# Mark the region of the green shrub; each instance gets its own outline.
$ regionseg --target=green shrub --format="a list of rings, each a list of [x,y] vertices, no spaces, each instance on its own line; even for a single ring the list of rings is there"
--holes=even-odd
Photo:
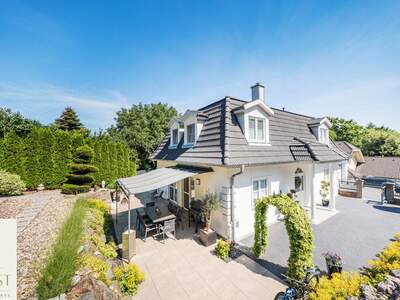
[[[98,171],[98,168],[92,165],[84,165],[80,164],[72,163],[68,166],[70,166],[70,168],[74,174],[81,174],[94,173]]]
[[[64,194],[72,194],[76,195],[76,194],[88,192],[90,190],[91,186],[87,185],[81,185],[67,184],[67,183],[62,185],[61,192]]]
[[[68,182],[69,182],[73,184],[80,185],[87,184],[85,185],[91,184],[94,180],[93,176],[85,174],[67,174],[66,177]]]
[[[136,294],[139,284],[143,282],[145,278],[144,274],[137,265],[131,263],[126,265],[114,268],[114,274],[115,278],[119,283],[119,285],[123,294],[126,295],[132,295]]]
[[[117,257],[116,246],[113,242],[105,243],[104,240],[99,237],[95,235],[93,235],[92,237],[91,235],[91,240],[101,254],[106,258],[115,258]]]
[[[379,282],[384,281],[390,270],[400,269],[400,241],[396,240],[389,243],[387,247],[382,250],[378,255],[377,259],[371,260],[369,261],[369,265],[366,269],[366,275],[370,278],[369,283],[376,286]],[[398,236],[397,234],[395,240]]]
[[[2,170],[0,170],[0,195],[12,196],[15,195],[21,195],[24,190],[25,192],[25,185],[23,181],[21,180],[20,176],[13,174],[11,174]]]
[[[93,198],[88,200],[88,203],[90,207],[96,209],[100,211],[104,214],[109,214],[110,212],[110,208],[105,201],[104,201],[100,199]]]
[[[303,208],[296,202],[286,195],[274,195],[257,199],[255,210],[255,227],[253,251],[256,256],[260,256],[265,250],[267,246],[267,238],[268,234],[267,227],[267,211],[269,205],[274,205],[285,217],[285,225],[287,233],[289,237],[290,249],[290,255],[288,261],[288,276],[299,280],[303,280],[305,273],[305,269],[313,265],[312,257],[313,253],[313,236],[310,221]]]
[[[339,300],[344,300],[352,296],[359,296],[360,285],[367,282],[367,278],[357,273],[350,273],[344,272],[342,273],[333,273],[331,280],[327,277],[322,277],[319,282],[316,288],[315,292],[310,294],[310,300],[330,300],[334,299]]]
[[[107,285],[109,285],[110,284],[106,276],[107,271],[108,269],[108,265],[106,261],[104,261],[98,257],[95,256],[90,254],[84,254],[79,257],[79,261],[78,263],[79,267],[84,268],[86,267],[95,272],[91,274],[98,279],[102,281]]]
[[[216,249],[215,247],[216,254],[218,257],[224,260],[225,260],[229,257],[231,249],[231,247],[230,243],[222,239],[219,239],[217,242]]]
[[[71,286],[71,278],[74,274],[77,266],[77,250],[78,250],[83,229],[84,220],[87,209],[86,200],[78,199],[75,204],[71,212],[62,226],[54,245],[50,256],[47,261],[47,264],[41,272],[37,289],[38,299],[49,299],[67,291]]]

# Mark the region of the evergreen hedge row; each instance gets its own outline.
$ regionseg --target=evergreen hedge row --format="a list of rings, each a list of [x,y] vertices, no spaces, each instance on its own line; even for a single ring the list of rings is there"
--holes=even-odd
[[[0,139],[0,168],[14,174],[19,175],[26,185],[27,189],[36,189],[39,184],[44,184],[48,189],[60,188],[66,179],[66,175],[70,172],[71,168],[81,168],[73,165],[73,155],[76,148],[83,145],[88,145],[94,149],[93,165],[99,169],[98,173],[94,174],[95,184],[100,185],[103,179],[107,184],[114,182],[117,178],[135,175],[135,164],[131,161],[128,147],[122,142],[116,141],[107,136],[93,137],[88,137],[79,132],[70,132],[48,128],[38,128],[33,129],[30,134],[24,137],[20,137],[12,132],[7,134],[4,138]],[[81,170],[84,174],[87,171]]]

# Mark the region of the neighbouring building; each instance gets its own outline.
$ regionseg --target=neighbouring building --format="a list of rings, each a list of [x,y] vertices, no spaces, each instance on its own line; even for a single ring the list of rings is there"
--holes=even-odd
[[[348,178],[351,178],[356,170],[357,167],[366,162],[365,161],[362,151],[357,147],[346,141],[334,141],[335,146],[341,150],[349,156],[348,163],[348,169],[349,173],[347,175]]]
[[[357,167],[354,173],[355,177],[363,179],[366,186],[377,187],[381,187],[382,183],[389,181],[396,181],[400,183],[400,157],[380,157],[377,156],[373,157],[365,157],[365,162]]]

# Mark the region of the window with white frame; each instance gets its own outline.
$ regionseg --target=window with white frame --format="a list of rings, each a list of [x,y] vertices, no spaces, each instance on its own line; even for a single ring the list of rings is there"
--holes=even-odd
[[[302,169],[298,168],[297,168],[295,172],[294,183],[295,190],[296,192],[300,192],[304,191],[304,174]]]
[[[259,198],[267,195],[267,179],[263,178],[261,179],[256,179],[252,181],[252,205],[252,209],[254,209],[255,205],[255,201]]]
[[[191,125],[187,125],[186,128],[187,140],[187,144],[194,144],[195,142],[195,124],[189,124]]]
[[[265,119],[252,117],[249,117],[248,122],[249,120],[249,140],[253,142],[264,143],[266,142],[266,123]]]
[[[172,145],[177,145],[179,141],[178,137],[179,135],[179,133],[178,129],[173,129],[172,132]]]
[[[322,144],[323,143],[327,144],[328,142],[329,137],[328,136],[328,129],[326,128],[321,128],[323,127],[319,128],[319,140]]]

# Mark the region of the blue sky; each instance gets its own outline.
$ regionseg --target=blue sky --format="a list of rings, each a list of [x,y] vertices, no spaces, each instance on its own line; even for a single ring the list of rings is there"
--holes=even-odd
[[[83,123],[92,129],[105,128],[112,124],[116,111],[133,103],[167,102],[182,112],[189,108],[195,109],[227,95],[244,99],[250,99],[250,86],[259,81],[265,84],[267,105],[314,116],[331,115],[354,119],[363,124],[370,121],[400,130],[400,1],[204,1],[3,1],[0,13],[0,106],[8,107],[47,124],[57,118],[65,106],[70,105],[77,110]]]

